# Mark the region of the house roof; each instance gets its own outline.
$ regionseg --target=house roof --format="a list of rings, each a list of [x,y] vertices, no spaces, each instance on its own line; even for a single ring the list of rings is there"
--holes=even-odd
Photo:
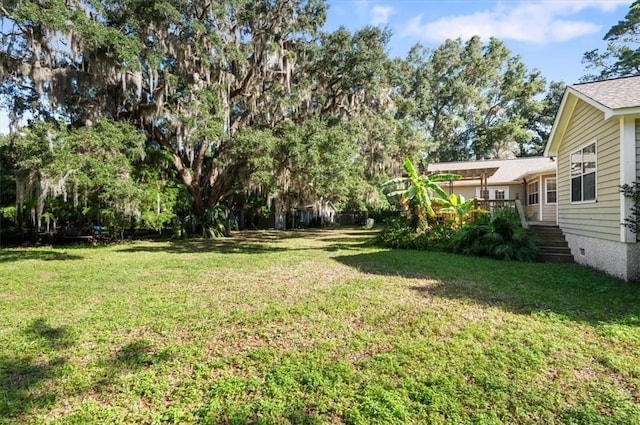
[[[640,76],[622,78],[571,85],[570,87],[574,90],[606,108],[613,110],[617,110],[627,108],[632,108],[640,106]]]
[[[556,156],[561,141],[567,128],[569,121],[577,102],[581,100],[603,112],[605,120],[619,115],[640,114],[640,76],[635,76],[571,85],[566,88],[558,111],[544,152],[544,156]]]
[[[533,175],[549,173],[555,173],[556,169],[556,163],[549,158],[541,157],[525,157],[527,158],[504,159],[472,161],[437,163],[429,164],[427,170],[430,174],[437,173],[452,173],[461,175],[465,180],[474,179],[479,180],[483,172],[487,178],[487,185],[508,184],[513,184],[522,182],[522,180]]]

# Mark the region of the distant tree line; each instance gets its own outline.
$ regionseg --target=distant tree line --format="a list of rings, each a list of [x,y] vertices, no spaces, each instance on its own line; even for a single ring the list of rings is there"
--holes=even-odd
[[[322,32],[327,6],[323,0],[227,0],[215,2],[157,1],[24,0],[3,2],[0,11],[0,99],[12,122],[10,135],[0,137],[0,204],[3,227],[32,232],[68,223],[75,225],[98,223],[117,231],[136,226],[160,231],[177,225],[197,232],[214,225],[221,208],[254,216],[290,209],[299,203],[331,201],[340,211],[376,211],[390,207],[378,185],[401,173],[403,159],[409,158],[420,167],[426,162],[538,155],[543,151],[565,84],[546,81],[538,70],[531,70],[498,39],[448,40],[434,50],[416,44],[405,58],[391,58],[387,53],[390,31],[372,26],[352,32],[342,28],[332,32]]]

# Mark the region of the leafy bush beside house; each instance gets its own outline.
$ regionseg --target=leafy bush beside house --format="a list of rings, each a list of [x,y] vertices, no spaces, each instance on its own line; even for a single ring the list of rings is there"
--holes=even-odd
[[[533,261],[538,253],[538,242],[535,236],[521,226],[517,211],[510,207],[505,207],[496,211],[492,216],[482,214],[476,221],[464,223],[460,228],[452,220],[434,224],[426,232],[418,233],[410,227],[409,223],[405,217],[398,217],[387,221],[384,228],[377,236],[377,242],[382,246],[390,248],[409,249],[454,253],[499,259],[525,261]]]
[[[495,210],[491,216],[488,211],[477,209],[473,199],[467,200],[462,196],[454,194],[448,195],[435,182],[454,179],[451,175],[419,176],[409,160],[405,160],[404,167],[409,177],[393,179],[382,186],[387,187],[403,183],[405,187],[387,194],[390,197],[401,194],[400,203],[406,209],[398,217],[388,220],[377,238],[379,244],[386,247],[395,248],[441,251],[511,260],[532,261],[538,252],[537,241],[533,235],[523,228],[517,211],[511,207],[505,207]],[[439,205],[440,220],[437,220],[433,204]]]
[[[629,228],[631,232],[637,235],[639,234],[640,226],[640,181],[636,181],[631,184],[625,184],[620,187],[622,192],[624,196],[633,200],[634,204],[631,210],[630,216],[624,219],[622,225]]]
[[[517,211],[511,207],[504,207],[495,211],[490,217],[484,216],[474,222],[467,223],[454,234],[451,240],[451,252],[468,255],[489,257],[499,259],[525,261],[533,261],[538,253],[538,244],[534,235],[522,227]]]

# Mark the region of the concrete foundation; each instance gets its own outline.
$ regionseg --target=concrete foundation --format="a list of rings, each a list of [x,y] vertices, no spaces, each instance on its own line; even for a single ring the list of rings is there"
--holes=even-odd
[[[629,281],[633,281],[640,282],[640,243],[625,243],[574,235],[565,233],[565,237],[576,262],[596,268],[616,277]]]

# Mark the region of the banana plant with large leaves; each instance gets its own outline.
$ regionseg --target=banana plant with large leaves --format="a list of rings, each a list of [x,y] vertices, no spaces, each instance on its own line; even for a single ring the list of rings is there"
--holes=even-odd
[[[449,196],[434,199],[433,202],[441,206],[439,210],[440,213],[452,214],[456,216],[458,226],[462,226],[465,219],[475,213],[482,214],[488,214],[489,211],[475,207],[475,199],[465,199],[464,196],[456,194],[447,195]]]
[[[403,167],[407,175],[389,180],[381,185],[383,189],[390,188],[397,188],[386,195],[389,197],[400,196],[400,204],[409,208],[409,211],[413,213],[417,219],[418,230],[425,230],[428,226],[428,217],[435,217],[435,212],[433,208],[434,199],[437,199],[434,194],[441,198],[448,198],[449,196],[437,182],[457,180],[462,176],[455,174],[448,174],[444,173],[440,174],[424,175],[419,174],[409,159],[403,160]]]

